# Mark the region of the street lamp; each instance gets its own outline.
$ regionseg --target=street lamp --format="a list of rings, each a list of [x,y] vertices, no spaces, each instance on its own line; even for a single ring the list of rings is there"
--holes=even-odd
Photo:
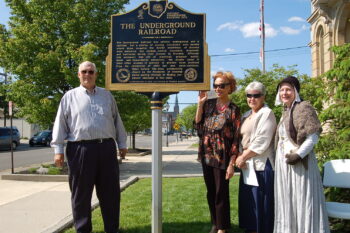
[[[166,147],[170,146],[168,144],[168,136],[169,132],[168,127],[168,118],[169,114],[168,116],[168,111],[170,107],[171,106],[167,103],[165,104],[166,112]]]

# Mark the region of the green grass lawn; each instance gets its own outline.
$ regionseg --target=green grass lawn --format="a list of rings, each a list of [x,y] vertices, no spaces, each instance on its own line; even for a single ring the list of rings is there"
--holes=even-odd
[[[206,199],[206,188],[202,177],[197,178],[163,178],[163,233],[208,233],[211,227],[209,211]],[[151,185],[151,179],[142,179],[122,192],[121,206],[120,229],[122,233],[151,233],[151,198],[152,194]],[[230,182],[231,219],[232,227],[231,232],[242,232],[238,227],[238,183],[239,177],[235,176]],[[103,223],[100,210],[98,207],[92,214],[93,232],[103,232]],[[75,232],[73,228],[64,232]]]

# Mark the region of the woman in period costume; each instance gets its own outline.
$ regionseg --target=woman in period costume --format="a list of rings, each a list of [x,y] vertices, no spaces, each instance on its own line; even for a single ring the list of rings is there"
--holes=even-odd
[[[239,227],[245,229],[245,232],[269,233],[273,233],[274,209],[274,173],[273,169],[275,156],[274,151],[274,137],[277,124],[275,116],[271,109],[264,103],[266,93],[265,86],[259,82],[252,82],[245,89],[248,105],[251,109],[243,115],[241,129],[241,152],[236,161],[236,166],[243,170],[250,169],[256,174],[258,184],[244,183],[243,174],[241,171],[239,191]]]
[[[313,148],[318,141],[321,130],[321,124],[313,107],[308,101],[302,101],[299,96],[300,84],[296,77],[288,76],[280,82],[277,88],[276,105],[283,104],[284,108],[282,117],[277,127],[275,145],[277,146],[276,150],[275,173],[275,218],[274,233],[330,233],[328,219],[325,207],[325,200],[321,178]]]
[[[218,72],[214,77],[214,89],[218,97],[213,99],[208,99],[207,92],[201,90],[199,93],[197,110],[195,118],[195,125],[198,132],[199,139],[199,147],[198,158],[202,164],[204,178],[207,189],[207,197],[211,218],[212,225],[211,233],[224,233],[231,227],[230,222],[229,182],[229,179],[233,176],[235,160],[238,154],[239,144],[240,113],[238,108],[229,98],[229,94],[236,90],[236,81],[231,72]]]

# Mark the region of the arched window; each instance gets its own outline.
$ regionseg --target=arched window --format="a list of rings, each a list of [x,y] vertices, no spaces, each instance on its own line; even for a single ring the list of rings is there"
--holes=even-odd
[[[346,43],[350,43],[350,2],[345,3],[345,1],[343,1],[339,6],[337,11],[335,11],[335,20],[334,24],[335,34],[335,45],[342,45]]]
[[[324,41],[324,32],[323,27],[320,26],[317,31],[317,42],[317,75],[320,75],[324,73],[324,62],[325,64],[324,57],[325,46]]]
[[[346,20],[345,29],[345,43],[350,43],[350,13],[349,11],[349,15]]]

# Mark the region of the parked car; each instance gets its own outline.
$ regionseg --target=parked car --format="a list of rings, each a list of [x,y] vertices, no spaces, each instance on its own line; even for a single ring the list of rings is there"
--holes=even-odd
[[[174,131],[171,130],[166,132],[165,131],[164,135],[174,135]]]
[[[15,150],[20,144],[20,134],[17,128],[13,127],[12,128],[12,142],[11,139],[11,128],[9,127],[0,127],[0,148],[5,148],[10,149],[12,143],[12,148]]]
[[[50,146],[50,143],[52,139],[52,131],[50,130],[44,130],[39,132],[29,139],[29,144],[31,147],[35,145]]]
[[[180,138],[186,138],[186,140],[189,136],[190,135],[186,132],[184,131],[180,133]]]

